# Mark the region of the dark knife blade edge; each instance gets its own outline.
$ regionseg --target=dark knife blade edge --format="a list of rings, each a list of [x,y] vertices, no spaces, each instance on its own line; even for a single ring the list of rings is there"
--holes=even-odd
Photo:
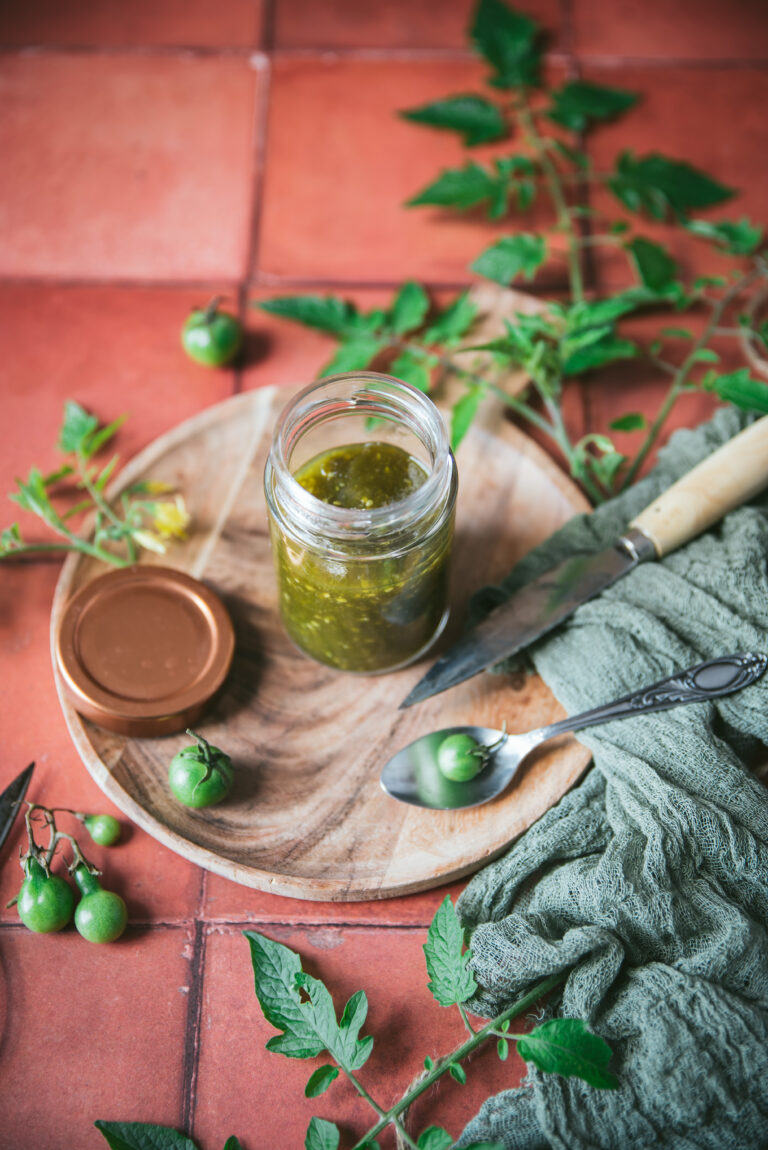
[[[0,849],[4,845],[20,807],[24,800],[35,765],[33,761],[18,775],[0,795]]]
[[[496,608],[443,655],[413,688],[400,705],[403,709],[457,685],[498,662],[519,652],[569,617],[578,606],[599,594],[644,560],[655,556],[655,550],[646,536],[634,531],[620,538],[614,545],[596,554],[570,557],[544,573],[512,595],[510,599]]]

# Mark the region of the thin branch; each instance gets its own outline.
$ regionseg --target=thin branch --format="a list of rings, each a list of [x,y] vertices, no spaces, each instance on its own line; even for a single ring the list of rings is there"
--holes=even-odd
[[[514,1004],[483,1027],[445,1058],[439,1060],[430,1072],[411,1088],[391,1110],[380,1118],[355,1145],[354,1150],[361,1150],[401,1114],[420,1096],[427,1090],[449,1069],[450,1065],[464,1059],[492,1035],[495,1028],[500,1027],[503,1022],[517,1016],[566,979],[568,971],[552,975],[540,982]]]
[[[707,324],[673,377],[670,387],[642,445],[621,484],[620,491],[624,490],[633,483],[654,445],[671,410],[686,384],[690,372],[697,362],[697,353],[707,345],[726,310],[741,293],[764,274],[759,264],[732,285],[715,303]]]
[[[578,247],[575,242],[576,236],[573,226],[573,221],[565,197],[560,174],[540,136],[530,109],[522,96],[518,108],[519,119],[530,145],[538,154],[556,213],[558,225],[568,240],[568,262],[571,293],[574,302],[580,302],[584,297],[583,280]]]

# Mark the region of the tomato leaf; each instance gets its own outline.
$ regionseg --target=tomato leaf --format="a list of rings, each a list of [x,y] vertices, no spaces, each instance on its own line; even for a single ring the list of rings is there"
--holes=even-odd
[[[0,531],[0,556],[8,555],[24,546],[23,540],[18,523],[14,523],[9,527]]]
[[[392,375],[411,384],[419,390],[425,393],[429,392],[430,382],[430,372],[428,364],[424,357],[419,356],[409,351],[405,351],[392,362],[390,369]]]
[[[550,119],[574,132],[581,133],[597,123],[611,120],[622,114],[634,105],[638,99],[638,95],[622,89],[576,81],[567,84],[552,93],[554,104],[547,114]]]
[[[465,335],[477,316],[477,307],[469,297],[468,293],[464,292],[430,324],[423,336],[423,341],[428,344],[433,343],[449,344]]]
[[[509,1050],[509,1043],[507,1039],[499,1039],[497,1043],[497,1054],[501,1062],[508,1060]]]
[[[99,426],[99,419],[73,400],[66,400],[64,407],[64,420],[59,433],[58,448],[64,453],[76,453],[84,450],[90,438]]]
[[[317,1068],[310,1077],[305,1088],[305,1096],[309,1098],[314,1098],[324,1093],[338,1076],[339,1072],[339,1068],[329,1065],[324,1065]]]
[[[232,1135],[227,1140],[224,1146],[223,1150],[242,1150],[241,1144],[239,1140],[236,1136]]]
[[[564,344],[563,374],[569,376],[577,375],[621,360],[635,357],[638,352],[637,346],[630,341],[618,337],[610,331],[595,340],[578,347],[573,347],[573,342]]]
[[[404,334],[421,326],[429,309],[429,299],[422,286],[414,282],[406,282],[401,288],[397,294],[391,308],[391,323],[393,331],[398,334]]]
[[[477,49],[493,67],[494,73],[490,81],[492,85],[502,88],[512,88],[538,85],[541,53],[538,44],[540,32],[539,25],[533,20],[498,0],[480,0],[470,32],[471,39]]]
[[[98,452],[115,434],[127,419],[127,415],[123,414],[107,425],[98,429],[89,438],[87,444],[87,457],[90,458]]]
[[[305,1139],[305,1150],[337,1150],[340,1139],[340,1133],[338,1127],[333,1123],[317,1117],[312,1117],[308,1127]]]
[[[120,458],[116,454],[108,462],[93,481],[93,485],[98,491],[102,492],[106,486],[115,469]]]
[[[500,194],[499,176],[492,171],[476,163],[470,163],[459,169],[446,169],[430,184],[415,196],[406,201],[406,206],[429,206],[452,207],[462,211],[471,208],[490,200],[495,206]]]
[[[654,293],[662,292],[674,279],[678,268],[675,261],[663,247],[643,237],[638,236],[629,241],[625,246],[631,257],[643,287]]]
[[[658,298],[641,288],[632,288],[613,297],[589,302],[581,302],[569,307],[566,317],[569,332],[573,334],[581,330],[604,325],[634,311],[651,302],[658,303]]]
[[[734,223],[725,220],[713,221],[697,219],[683,221],[685,228],[694,235],[713,242],[731,255],[750,255],[762,244],[764,229],[758,225],[753,225],[747,217],[743,217]]]
[[[609,426],[611,430],[626,432],[630,432],[644,429],[647,425],[646,417],[640,413],[629,413],[611,422]]]
[[[484,392],[481,387],[472,387],[454,404],[451,414],[451,447],[455,452],[469,429],[476,415],[483,397]]]
[[[645,212],[660,221],[670,214],[683,215],[690,209],[704,208],[722,202],[735,194],[733,190],[688,163],[669,159],[656,152],[638,158],[629,150],[620,154],[613,176],[607,181],[615,196],[633,212]]]
[[[172,1128],[153,1124],[133,1122],[114,1122],[97,1120],[94,1124],[103,1136],[112,1150],[198,1150],[197,1144],[187,1137]]]
[[[364,991],[358,991],[347,1003],[340,1023],[337,1022],[334,1005],[330,994],[323,982],[300,970],[294,974],[296,990],[303,992],[303,999],[300,1003],[300,1011],[308,1027],[341,1067],[348,1070],[356,1070],[364,1065],[371,1053],[374,1039],[370,1036],[360,1040],[359,1033],[367,1015],[367,999]]]
[[[283,1033],[268,1040],[267,1049],[295,1058],[316,1057],[326,1048],[314,1027],[304,1014],[295,978],[301,971],[301,961],[299,955],[283,945],[253,931],[246,931],[245,936],[249,942],[255,982],[255,991],[263,1013],[268,1022]]]
[[[487,204],[487,216],[492,219],[501,218],[507,211],[511,195],[516,198],[518,208],[525,211],[535,199],[536,185],[532,178],[537,170],[527,156],[512,156],[494,160],[492,166],[488,167],[472,162],[459,169],[443,170],[436,180],[406,202],[406,206],[428,206],[450,207],[460,211]]]
[[[436,913],[428,930],[427,941],[423,947],[426,959],[427,970],[431,980],[427,987],[440,1005],[449,1006],[464,1002],[471,998],[478,986],[467,966],[472,956],[471,949],[463,953],[464,934],[450,897],[446,896]]]
[[[463,144],[468,147],[502,139],[507,135],[507,126],[501,110],[498,105],[480,96],[471,94],[454,96],[401,112],[401,117],[412,122],[460,133],[463,138]]]
[[[699,348],[692,353],[691,358],[691,362],[720,363],[720,357],[717,352],[710,348]]]
[[[519,233],[513,236],[505,236],[485,250],[470,266],[472,271],[505,286],[509,284],[519,276],[529,279],[533,277],[546,258],[547,250],[546,240],[543,236],[526,233]]]
[[[454,1140],[444,1128],[433,1125],[425,1129],[419,1137],[417,1143],[419,1150],[448,1150],[453,1145]]]
[[[458,1063],[452,1063],[448,1069],[451,1076],[455,1081],[462,1085],[465,1085],[467,1079],[465,1069]]]
[[[748,368],[743,368],[731,373],[716,376],[707,389],[712,390],[723,400],[743,409],[768,414],[768,384],[762,381],[754,379],[750,376]]]
[[[257,301],[254,306],[270,314],[297,322],[309,327],[342,337],[354,331],[358,311],[353,305],[338,297],[329,296],[301,295]]]
[[[560,1074],[565,1077],[575,1076],[598,1088],[615,1089],[619,1086],[618,1080],[607,1069],[612,1055],[611,1048],[602,1038],[588,1030],[582,1020],[572,1019],[554,1019],[537,1027],[528,1035],[517,1040],[517,1050],[522,1058],[533,1063],[543,1072]]]
[[[24,509],[37,515],[55,529],[62,529],[63,521],[53,506],[47,492],[45,480],[39,470],[33,466],[30,470],[26,481],[16,478],[17,492],[9,494],[9,499]]]
[[[341,344],[332,358],[322,369],[319,373],[320,378],[331,375],[362,370],[366,369],[374,358],[386,345],[386,340],[372,335],[362,335],[347,340]]]

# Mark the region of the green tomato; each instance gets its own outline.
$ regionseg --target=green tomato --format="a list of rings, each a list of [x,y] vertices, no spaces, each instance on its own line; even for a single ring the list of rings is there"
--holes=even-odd
[[[91,874],[86,867],[81,864],[74,869],[73,876],[83,896],[77,906],[74,917],[76,927],[81,936],[88,941],[96,943],[106,943],[114,941],[122,935],[127,923],[127,910],[124,900],[114,892],[103,889],[95,875]]]
[[[182,345],[187,354],[198,363],[205,366],[218,367],[230,363],[238,353],[242,344],[242,325],[235,316],[218,310],[219,297],[217,297],[204,309],[196,309],[189,316],[183,325],[181,337]]]
[[[468,733],[456,733],[446,737],[440,744],[437,754],[437,762],[442,775],[451,780],[461,782],[474,778],[482,769],[488,757],[487,749]]]
[[[93,841],[102,846],[112,846],[119,840],[121,833],[121,826],[117,819],[107,814],[87,816],[84,820],[84,824]]]
[[[218,748],[209,744],[204,738],[188,730],[187,734],[197,740],[197,745],[184,748],[173,757],[169,769],[169,786],[176,799],[189,808],[204,808],[222,801],[229,793],[233,785],[234,773],[230,757]]]
[[[75,901],[71,886],[60,876],[49,874],[35,858],[29,858],[25,865],[25,877],[19,892],[17,906],[20,919],[29,930],[41,933],[48,933],[60,930],[71,920]]]

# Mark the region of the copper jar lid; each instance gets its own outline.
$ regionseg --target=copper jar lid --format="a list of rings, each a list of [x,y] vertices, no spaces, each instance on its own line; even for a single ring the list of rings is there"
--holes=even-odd
[[[65,606],[56,641],[56,660],[69,699],[80,714],[107,729],[135,736],[162,735],[180,731],[193,724],[223,683],[230,668],[234,651],[234,633],[230,617],[218,597],[205,585],[178,570],[152,566],[134,566],[103,574],[81,588]]]

